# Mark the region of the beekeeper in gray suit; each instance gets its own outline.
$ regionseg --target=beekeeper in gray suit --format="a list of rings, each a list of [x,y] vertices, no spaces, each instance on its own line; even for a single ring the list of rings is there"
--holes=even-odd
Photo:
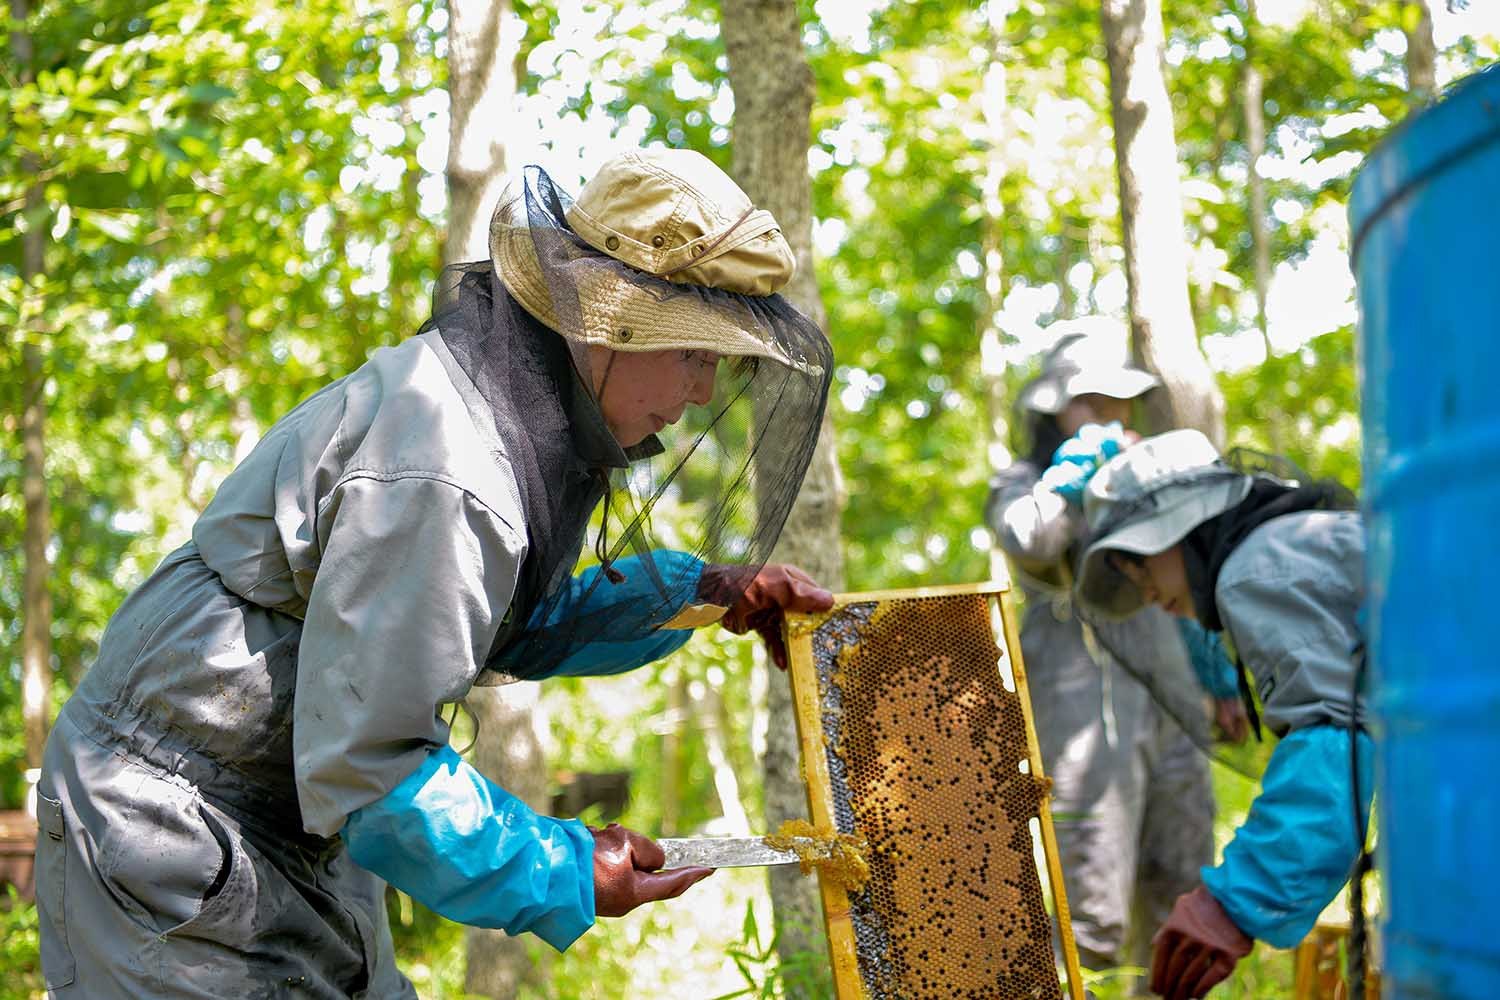
[[[51,997],[414,997],[396,966],[382,898],[387,880],[452,920],[534,934],[563,950],[601,916],[681,893],[708,870],[663,871],[660,847],[635,831],[540,816],[450,749],[446,713],[477,683],[625,671],[677,649],[695,627],[713,622],[771,633],[783,609],[824,610],[832,598],[797,569],[765,562],[805,472],[825,402],[833,360],[822,333],[775,293],[792,275],[793,257],[774,220],[700,154],[658,149],[612,158],[573,200],[532,167],[494,214],[490,260],[449,270],[442,303],[417,336],[383,350],[285,415],[223,484],[183,547],[168,556],[112,617],[93,665],[51,732],[39,788],[38,894],[45,983]],[[652,533],[668,507],[674,512],[670,547]]]
[[[1212,860],[1214,810],[1206,757],[1137,677],[1147,671],[1164,690],[1193,685],[1194,667],[1217,699],[1221,724],[1236,738],[1244,738],[1232,668],[1210,657],[1191,664],[1180,631],[1168,615],[1150,608],[1122,623],[1086,624],[1072,600],[1073,570],[1086,535],[1081,506],[1084,486],[1097,466],[1137,437],[1130,429],[1133,402],[1158,385],[1156,377],[1130,364],[1124,332],[1080,322],[1044,356],[1041,372],[1018,394],[1018,411],[1030,451],[992,479],[987,525],[1014,568],[1026,599],[1021,635],[1042,758],[1053,785],[1052,808],[1075,939],[1083,966],[1096,969],[1148,962],[1150,937],[1165,920],[1176,897],[1197,883],[1199,868]],[[1132,673],[1110,651],[1130,650]]]

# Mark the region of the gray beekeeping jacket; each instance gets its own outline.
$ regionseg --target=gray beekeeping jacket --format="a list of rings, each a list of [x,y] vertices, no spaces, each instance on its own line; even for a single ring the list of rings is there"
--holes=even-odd
[[[378,353],[353,374],[329,385],[281,419],[222,485],[192,532],[198,556],[229,591],[261,607],[303,620],[289,721],[275,718],[286,707],[276,697],[238,707],[245,716],[233,727],[248,735],[290,723],[291,754],[303,828],[325,838],[340,830],[348,813],[382,797],[448,737],[437,706],[461,700],[478,675],[509,604],[527,546],[517,487],[495,437],[474,414],[486,412],[475,394],[467,402],[459,387],[470,385],[437,334],[425,334]],[[225,706],[215,691],[239,694],[234,685],[196,687],[162,665],[198,661],[163,649],[151,660],[161,687],[181,693],[160,703],[172,717],[156,720],[169,728],[205,733],[224,728]],[[242,641],[229,619],[217,639],[232,647]],[[179,637],[186,644],[202,643],[202,623]],[[263,749],[277,754],[274,738]]]
[[[58,996],[414,996],[394,962],[380,879],[353,864],[336,835],[350,813],[385,796],[449,738],[441,707],[464,698],[502,634],[528,544],[518,491],[488,408],[436,333],[378,351],[354,373],[325,387],[279,421],[223,484],[182,548],[171,554],[113,615],[93,664],[50,735],[38,792],[43,829],[38,851],[42,960],[48,989]]]
[[[1353,653],[1361,644],[1356,618],[1364,596],[1364,542],[1361,516],[1356,512],[1314,510],[1275,517],[1253,530],[1225,560],[1215,586],[1215,600],[1227,633],[1241,659],[1254,678],[1268,728],[1278,735],[1313,725],[1349,726],[1351,705],[1358,705],[1356,723],[1365,724],[1363,698],[1351,702]]]
[[[87,729],[134,733],[140,745],[170,745],[204,764],[204,792],[287,829],[332,838],[354,810],[382,798],[450,736],[439,707],[462,699],[479,674],[510,603],[527,543],[519,496],[492,425],[473,417],[486,411],[439,336],[429,333],[380,351],[353,373],[329,385],[285,415],[225,481],[193,528],[193,540],[168,558],[111,618],[98,659],[66,711]]]

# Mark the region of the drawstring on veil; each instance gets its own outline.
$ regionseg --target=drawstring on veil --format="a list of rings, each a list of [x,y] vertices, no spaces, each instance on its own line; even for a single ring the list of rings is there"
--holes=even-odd
[[[626,576],[612,565],[612,560],[608,554],[607,539],[609,515],[613,498],[612,484],[606,471],[597,467],[590,471],[599,479],[603,492],[600,523],[595,543],[595,554],[599,561],[603,573],[612,585],[624,583]],[[594,394],[597,402],[602,403],[602,397],[616,358],[615,352],[611,351],[598,387]],[[586,380],[585,385],[592,389],[591,383]]]
[[[595,552],[600,564],[602,572],[611,584],[617,585],[626,581],[626,576],[613,566],[611,558],[608,553],[607,538],[607,528],[613,495],[612,487],[608,475],[604,470],[595,468],[593,472],[601,481],[604,491],[599,529],[596,535]]]

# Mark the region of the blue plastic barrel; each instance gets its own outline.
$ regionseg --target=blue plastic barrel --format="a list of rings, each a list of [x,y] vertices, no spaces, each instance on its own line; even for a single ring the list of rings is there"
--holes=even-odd
[[[1397,998],[1500,998],[1500,592],[1500,66],[1469,77],[1391,135],[1366,161],[1353,185],[1350,207],[1362,350],[1371,664],[1378,757],[1379,863],[1385,876],[1382,961],[1386,995]]]

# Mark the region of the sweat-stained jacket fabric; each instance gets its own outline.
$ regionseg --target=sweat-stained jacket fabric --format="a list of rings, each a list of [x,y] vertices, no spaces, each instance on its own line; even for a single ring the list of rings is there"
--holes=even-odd
[[[1254,529],[1224,562],[1215,585],[1215,601],[1226,632],[1258,690],[1265,726],[1280,738],[1245,822],[1225,849],[1222,863],[1203,872],[1203,882],[1243,932],[1280,948],[1300,942],[1347,879],[1359,850],[1355,825],[1351,723],[1357,731],[1360,823],[1367,824],[1373,784],[1373,746],[1365,730],[1365,705],[1354,689],[1362,642],[1356,618],[1364,599],[1364,540],[1361,516],[1356,512],[1309,511],[1276,517]]]
[[[46,822],[38,853],[43,966],[54,996],[414,996],[395,966],[379,877],[349,859],[351,854],[423,900],[473,922],[537,933],[562,949],[593,922],[592,837],[580,823],[538,816],[450,752],[442,708],[465,697],[503,633],[528,539],[516,484],[482,400],[433,332],[376,352],[366,364],[312,396],[279,421],[224,483],[183,547],[168,557],[111,619],[95,663],[63,710],[48,745],[39,792]],[[617,672],[671,651],[689,632],[613,644],[597,663],[584,650],[553,672]]]
[[[1081,515],[1041,481],[1041,471],[1032,462],[1018,461],[992,479],[986,522],[1015,569],[1026,597],[1021,642],[1043,764],[1052,783],[1052,809],[1075,939],[1084,965],[1096,969],[1131,963],[1149,965],[1149,935],[1165,920],[1176,897],[1197,884],[1199,868],[1212,860],[1213,803],[1206,757],[1152,699],[1149,692],[1088,635],[1072,604],[1070,558],[1084,527]],[[1138,652],[1166,683],[1195,684],[1184,645],[1173,620],[1153,607],[1120,623],[1106,623],[1110,642]]]

